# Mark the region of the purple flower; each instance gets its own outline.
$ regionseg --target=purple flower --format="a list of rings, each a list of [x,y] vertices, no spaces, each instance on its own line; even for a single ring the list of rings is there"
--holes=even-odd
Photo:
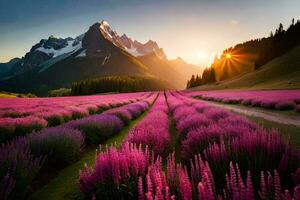
[[[105,189],[113,195],[114,191],[111,190],[110,184],[118,185],[122,184],[126,184],[129,180],[133,180],[137,184],[140,176],[145,176],[148,164],[149,166],[150,157],[151,157],[148,151],[143,151],[140,147],[127,143],[125,143],[119,151],[113,147],[108,147],[105,151],[101,151],[96,155],[96,159],[93,168],[87,166],[82,170],[80,171],[79,178],[79,187],[83,194],[87,197],[91,195],[93,191],[100,190],[100,188],[105,188],[107,184],[107,188]]]
[[[58,164],[69,163],[75,160],[79,155],[83,147],[84,143],[84,137],[82,133],[78,130],[62,127],[51,128],[45,129],[39,132],[31,134],[27,139],[31,150],[36,156],[47,156],[47,162],[51,162],[53,164]]]
[[[77,120],[74,120],[62,125],[64,127],[68,127],[81,130],[85,135],[85,139],[87,144],[98,144],[106,139],[107,139],[120,131],[124,126],[124,124],[121,119],[114,115],[110,114],[101,114],[97,115],[94,115]]]
[[[170,148],[171,139],[171,135],[169,129],[168,108],[164,96],[160,95],[153,106],[144,119],[135,126],[129,133],[125,140],[131,143],[141,144],[145,146],[147,145],[151,149],[157,154],[164,155],[169,152]]]
[[[42,165],[44,159],[41,157],[37,157],[32,154],[28,148],[26,138],[19,138],[11,141],[4,145],[0,146],[0,182],[3,186],[0,190],[6,198],[10,199],[14,196],[15,198],[20,197],[25,194],[26,190],[27,190],[29,185],[33,180],[36,176]]]

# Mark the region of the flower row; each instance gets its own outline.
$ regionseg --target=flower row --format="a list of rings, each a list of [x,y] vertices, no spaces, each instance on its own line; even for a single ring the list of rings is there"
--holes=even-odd
[[[24,137],[19,137],[7,143],[0,146],[0,193],[5,199],[16,198],[22,198],[27,191],[29,186],[40,171],[41,167],[50,166],[64,166],[78,159],[85,145],[94,144],[98,144],[118,133],[125,125],[129,119],[132,120],[145,111],[157,95],[153,94],[146,99],[142,101],[126,105],[118,108],[112,109],[97,115],[92,115],[84,118],[71,121],[56,127],[48,128],[42,130],[38,132],[33,132]],[[125,119],[121,113],[127,113],[128,119]]]
[[[208,162],[202,159],[200,155],[196,155],[189,165],[176,164],[174,153],[169,155],[167,159],[167,168],[163,167],[160,155],[155,160],[152,152],[146,147],[144,151],[141,145],[126,143],[119,149],[111,147],[96,154],[94,166],[92,167],[86,165],[79,173],[79,187],[83,195],[83,199],[118,199],[161,200],[181,199],[186,200],[196,199],[203,200],[225,199],[248,200],[253,200],[259,198],[264,200],[271,199],[300,199],[300,186],[295,186],[292,191],[286,190],[282,191],[281,180],[277,171],[260,171],[259,186],[255,188],[251,171],[241,172],[239,165],[232,162],[228,165],[224,176],[215,178]],[[221,180],[223,185],[217,184]]]
[[[155,103],[145,118],[134,127],[129,133],[126,140],[131,143],[141,144],[145,146],[148,145],[150,149],[151,149],[157,154],[162,155],[166,155],[170,150],[171,137],[169,129],[168,107],[165,98],[163,94],[160,94]]]
[[[119,102],[115,101],[118,99],[117,95],[89,96],[84,100],[80,96],[78,101],[75,97],[54,98],[26,99],[20,99],[16,100],[9,98],[5,104],[9,104],[11,106],[5,107],[1,106],[0,111],[3,115],[0,119],[0,144],[15,137],[27,134],[34,130],[41,130],[42,128],[56,126],[73,119],[78,119],[93,114],[100,113],[105,110],[116,107],[128,104],[148,97],[152,93],[140,93],[138,94],[133,93],[129,94],[121,94]]]
[[[192,158],[199,153],[210,165],[214,177],[220,177],[224,176],[230,162],[238,163],[240,167],[241,172],[245,174],[249,169],[252,173],[254,186],[258,186],[259,182],[260,172],[268,170],[270,171],[277,170],[279,175],[282,179],[283,186],[289,188],[293,185],[299,184],[299,177],[296,181],[293,174],[299,173],[300,160],[299,159],[299,151],[287,143],[279,134],[276,130],[266,130],[243,117],[239,116],[228,111],[210,106],[204,102],[186,97],[178,93],[168,94],[168,100],[176,126],[178,138],[181,142],[181,156],[186,161]],[[217,185],[224,185],[223,182],[217,179]]]
[[[259,107],[270,109],[285,110],[295,110],[300,113],[300,90],[272,90],[270,91],[217,91],[211,92],[207,91],[195,92],[187,93],[190,95],[195,97],[199,97],[205,100],[215,101],[230,104],[240,104],[248,106]]]

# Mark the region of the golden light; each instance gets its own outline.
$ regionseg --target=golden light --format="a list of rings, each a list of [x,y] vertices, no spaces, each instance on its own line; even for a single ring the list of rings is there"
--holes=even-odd
[[[256,56],[255,54],[246,54],[242,52],[242,49],[235,49],[233,50],[229,50],[226,52],[224,52],[218,60],[216,60],[214,65],[216,70],[217,80],[223,80],[227,77],[232,77],[239,74],[244,71],[253,70],[253,61]]]
[[[197,57],[202,60],[204,60],[208,57],[207,56],[206,52],[205,52],[201,50],[197,52]]]
[[[232,57],[233,56],[229,53],[226,53],[225,55],[226,59],[231,59]]]

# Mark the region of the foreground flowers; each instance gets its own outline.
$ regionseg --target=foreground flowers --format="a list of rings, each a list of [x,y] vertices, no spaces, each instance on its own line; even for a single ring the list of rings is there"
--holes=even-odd
[[[35,131],[25,136],[20,136],[0,146],[0,196],[4,199],[23,199],[30,187],[30,185],[38,175],[42,167],[49,168],[60,166],[64,166],[78,160],[86,145],[98,144],[118,133],[125,125],[123,121],[123,116],[119,115],[119,111],[123,113],[130,113],[130,121],[143,113],[149,106],[156,96],[156,94],[151,94],[141,101],[122,106],[102,113],[93,115],[79,119],[70,121],[58,126],[44,129],[37,132]]]
[[[149,151],[147,146],[144,151],[143,148],[134,144],[126,143],[118,150],[113,147],[109,147],[102,151],[96,154],[94,167],[86,166],[79,174],[79,181],[78,183],[84,199],[138,199],[142,200],[155,199],[163,200],[179,198],[187,200],[194,199],[204,200],[209,199],[226,199],[249,200],[260,198],[261,199],[300,199],[300,185],[296,186],[292,191],[287,190],[283,190],[277,170],[271,172],[267,171],[261,171],[260,185],[256,186],[253,180],[251,171],[249,169],[244,175],[240,170],[238,163],[230,162],[227,167],[224,176],[215,178],[208,162],[202,159],[200,154],[195,156],[191,161],[188,167],[181,164],[175,164],[175,159],[174,154],[170,154],[167,159],[166,170],[163,166],[161,157],[157,156],[154,160],[154,153]],[[217,183],[221,181],[221,186]],[[266,173],[267,179],[265,177]]]
[[[202,200],[211,199],[233,199],[237,200],[266,199],[300,199],[300,174],[299,151],[293,147],[282,138],[276,130],[266,130],[242,117],[218,108],[211,107],[200,101],[192,99],[178,93],[171,92],[166,94],[167,103],[175,124],[181,152],[182,161],[176,164],[174,153],[166,157],[166,151],[161,151],[172,144],[170,142],[164,143],[170,132],[166,125],[166,116],[158,114],[166,107],[162,106],[152,110],[158,111],[155,120],[151,114],[134,128],[123,146],[119,150],[111,147],[102,153],[97,154],[94,168],[86,166],[80,173],[79,184],[84,198],[103,199],[134,199],[138,198],[142,200],[155,199],[198,199]],[[143,167],[138,167],[132,158],[131,153],[139,151],[138,156],[142,158]],[[137,128],[143,127],[143,130],[153,126],[157,124],[157,133],[153,127],[150,132],[138,132]],[[99,177],[99,169],[108,169]],[[132,163],[129,168],[126,163]],[[134,169],[141,169],[138,173]],[[161,127],[164,132],[159,132]],[[133,145],[127,142],[134,142]],[[158,102],[162,102],[160,97]]]

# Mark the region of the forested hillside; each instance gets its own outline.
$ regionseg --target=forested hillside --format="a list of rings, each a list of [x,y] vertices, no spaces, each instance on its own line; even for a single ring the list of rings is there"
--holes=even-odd
[[[221,81],[230,79],[245,73],[257,70],[267,63],[280,56],[286,53],[300,44],[300,21],[295,22],[293,18],[291,25],[285,30],[282,24],[280,23],[278,28],[267,37],[252,40],[242,43],[238,44],[223,51],[222,55],[218,58],[216,57],[213,63],[210,68],[204,71],[202,75],[195,76],[191,78],[187,85],[188,88],[197,86],[216,81]],[[216,78],[211,78],[213,76]],[[206,77],[210,77],[209,79]]]

